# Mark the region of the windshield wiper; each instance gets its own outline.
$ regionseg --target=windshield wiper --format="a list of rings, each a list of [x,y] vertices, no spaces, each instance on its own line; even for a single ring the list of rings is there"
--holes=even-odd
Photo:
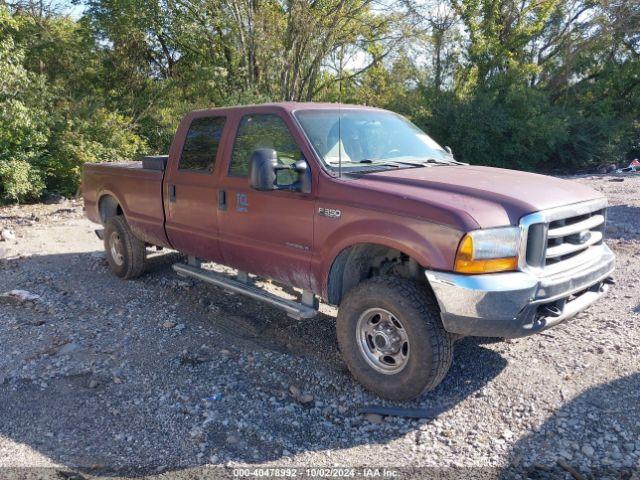
[[[399,162],[383,160],[379,160],[363,159],[364,160],[345,162],[342,163],[343,166],[357,166],[360,164],[362,164],[373,167],[392,167],[399,168]],[[336,164],[332,165],[336,167]]]
[[[433,158],[429,158],[422,160],[410,161],[406,161],[387,159],[375,159],[366,158],[356,161],[343,162],[342,166],[351,166],[350,173],[367,173],[374,172],[378,170],[391,167],[392,168],[418,168],[423,167],[429,164],[458,165],[464,165],[463,163],[452,160],[441,160]],[[354,170],[353,167],[357,167],[358,165],[367,166],[368,168],[360,170],[358,169]]]
[[[415,167],[419,167],[424,166],[427,164],[434,164],[457,165],[464,165],[464,163],[457,161],[453,159],[449,160],[443,159],[438,159],[431,157],[424,159],[420,160],[412,161],[389,159],[379,159],[381,160],[368,159],[366,158],[358,161],[358,163],[364,163],[368,164],[377,165],[385,164],[390,165],[392,164],[397,166],[404,165]],[[379,162],[385,162],[383,163],[377,163]]]
[[[402,167],[399,165],[394,163],[384,162],[345,162],[343,164],[343,168],[348,167],[343,171],[348,174],[355,173],[373,173],[382,171],[387,170],[391,168],[396,169]]]
[[[422,161],[424,163],[440,164],[451,165],[466,165],[462,162],[459,162],[453,159],[449,160],[430,158],[427,159]]]
[[[380,167],[389,167],[398,168],[401,166],[396,163],[392,163],[388,162],[379,163],[375,162],[377,163],[367,163],[367,165],[373,168]],[[361,163],[363,162],[359,162],[357,163]],[[368,171],[369,169],[365,170]]]
[[[405,161],[381,159],[379,160],[366,159],[358,160],[358,164],[359,163],[369,164],[374,166],[383,165],[398,167],[404,165],[414,167],[419,167],[424,165],[418,162],[409,162]]]

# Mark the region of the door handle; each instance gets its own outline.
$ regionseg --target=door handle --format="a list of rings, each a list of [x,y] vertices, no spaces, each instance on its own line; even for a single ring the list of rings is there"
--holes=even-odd
[[[218,206],[219,210],[224,211],[227,209],[226,195],[226,191],[222,190],[218,190]]]
[[[176,200],[176,187],[174,184],[170,184],[169,187],[169,201],[171,202],[175,202]]]

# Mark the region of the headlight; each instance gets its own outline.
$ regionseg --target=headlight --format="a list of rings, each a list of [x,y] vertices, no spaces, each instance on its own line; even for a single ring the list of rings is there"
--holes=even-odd
[[[517,270],[518,264],[518,257],[520,242],[520,229],[516,227],[499,228],[473,231],[466,234],[463,238],[457,250],[454,269],[461,273],[486,273]]]

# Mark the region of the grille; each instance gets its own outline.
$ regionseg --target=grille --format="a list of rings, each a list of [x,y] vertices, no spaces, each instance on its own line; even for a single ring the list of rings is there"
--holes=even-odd
[[[606,215],[606,208],[604,203],[593,203],[589,205],[582,205],[578,208],[566,208],[549,211],[536,215],[528,225],[528,229],[526,249],[526,264],[531,267],[542,268],[547,273],[555,273],[589,261],[599,251],[604,239],[604,231]]]
[[[547,242],[545,258],[545,266],[557,264],[577,256],[584,252],[593,246],[602,244],[604,236],[605,210],[602,209],[597,211],[583,215],[553,221],[549,224],[547,236]]]

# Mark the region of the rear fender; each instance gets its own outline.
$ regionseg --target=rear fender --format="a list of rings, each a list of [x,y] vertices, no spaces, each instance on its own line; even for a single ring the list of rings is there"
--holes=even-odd
[[[108,184],[98,192],[97,210],[101,223],[104,224],[113,215],[123,215],[130,227],[133,234],[138,238],[148,244],[171,248],[164,229],[164,216],[157,218],[153,216],[146,215],[142,212],[133,212],[124,200]],[[161,202],[160,197],[157,202]]]

